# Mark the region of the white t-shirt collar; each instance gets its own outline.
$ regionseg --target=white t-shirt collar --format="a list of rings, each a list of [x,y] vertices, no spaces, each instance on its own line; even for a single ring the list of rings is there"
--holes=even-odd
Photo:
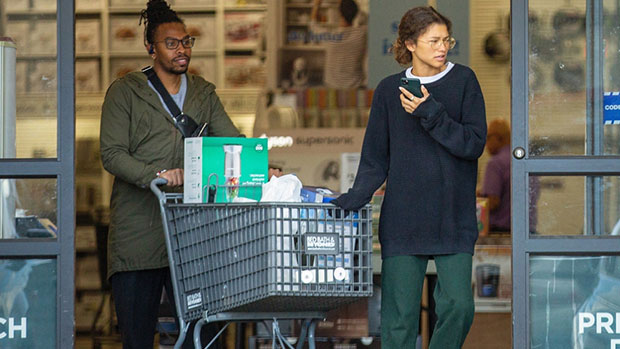
[[[440,79],[446,75],[454,66],[455,65],[451,62],[447,62],[447,67],[441,72],[435,75],[422,77],[416,76],[412,74],[412,67],[409,67],[406,71],[406,76],[409,78],[415,78],[419,79],[421,84],[428,84],[436,81]]]

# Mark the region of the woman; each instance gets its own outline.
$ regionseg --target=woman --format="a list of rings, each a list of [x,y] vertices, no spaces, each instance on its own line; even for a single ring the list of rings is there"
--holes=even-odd
[[[375,92],[362,151],[361,161],[353,188],[333,202],[342,208],[354,210],[369,202],[374,192],[387,179],[386,191],[381,211],[379,230],[382,254],[382,291],[381,328],[382,348],[414,348],[418,331],[421,294],[428,260],[433,258],[436,264],[438,281],[434,294],[438,319],[430,345],[434,349],[461,348],[473,321],[474,307],[471,285],[472,257],[478,233],[475,204],[475,192],[477,176],[477,160],[483,151],[486,138],[485,106],[480,86],[473,71],[467,67],[446,61],[448,52],[456,44],[451,35],[451,22],[431,7],[416,7],[406,12],[399,25],[398,37],[392,48],[396,60],[402,65],[409,66],[406,70],[381,80]],[[423,96],[418,98],[399,86],[402,77],[420,78]]]

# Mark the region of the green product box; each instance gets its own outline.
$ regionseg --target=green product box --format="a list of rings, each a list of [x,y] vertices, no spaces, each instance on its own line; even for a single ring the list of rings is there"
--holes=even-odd
[[[184,159],[184,192],[183,199],[184,203],[229,202],[239,202],[245,199],[260,200],[262,193],[262,186],[268,179],[268,151],[266,138],[216,137],[185,138]],[[215,189],[215,199],[211,198]]]

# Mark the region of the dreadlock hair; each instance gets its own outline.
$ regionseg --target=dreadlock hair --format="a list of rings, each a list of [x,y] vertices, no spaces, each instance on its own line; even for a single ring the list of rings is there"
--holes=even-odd
[[[175,11],[171,9],[165,0],[149,0],[147,4],[147,8],[141,11],[139,26],[144,22],[145,27],[144,34],[144,41],[145,45],[154,43],[156,30],[160,24],[169,23],[179,23],[184,24],[183,20],[180,19]]]

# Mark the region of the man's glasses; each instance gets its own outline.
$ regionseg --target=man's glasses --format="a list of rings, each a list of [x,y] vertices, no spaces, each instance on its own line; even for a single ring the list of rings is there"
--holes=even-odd
[[[184,48],[188,49],[193,47],[195,42],[195,37],[193,37],[187,36],[182,39],[170,38],[165,38],[165,39],[161,41],[157,41],[152,44],[155,44],[160,42],[164,42],[166,48],[171,50],[175,49],[179,47],[179,44],[182,44]]]
[[[442,40],[436,39],[428,41],[417,40],[426,43],[430,45],[432,49],[437,50],[438,48],[439,50],[442,45],[448,49],[451,49],[455,47],[456,43],[456,39],[452,37],[448,37]]]

